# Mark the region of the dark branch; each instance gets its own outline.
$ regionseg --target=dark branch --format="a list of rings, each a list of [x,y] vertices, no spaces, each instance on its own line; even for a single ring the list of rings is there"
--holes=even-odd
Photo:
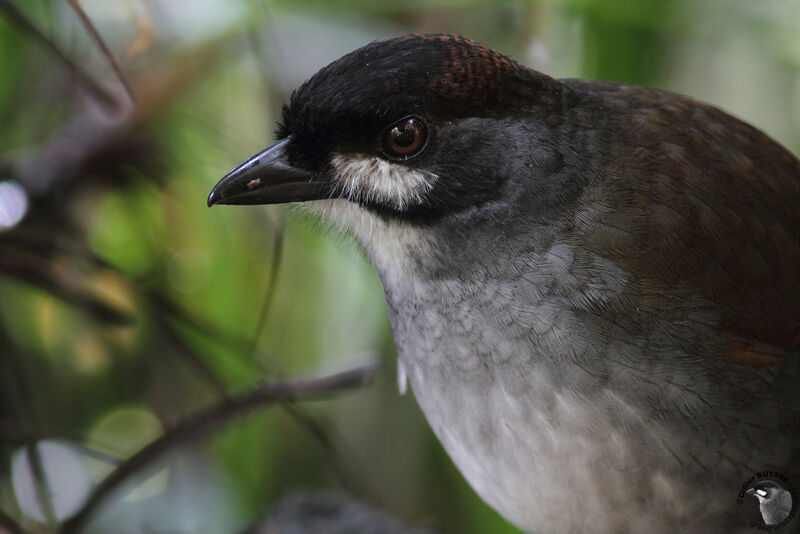
[[[64,277],[55,276],[47,266],[33,258],[28,257],[22,252],[17,251],[15,255],[0,256],[0,273],[37,287],[56,297],[80,310],[91,318],[103,324],[120,326],[134,323],[134,317],[129,313],[105,302],[104,300],[85,289],[77,286]]]
[[[357,462],[356,456],[353,451],[346,448],[344,452],[340,451],[345,444],[342,439],[338,439],[338,446],[331,431],[300,410],[293,403],[285,402],[280,405],[292,419],[307,430],[321,445],[330,458],[330,464],[334,473],[348,491],[366,498],[374,504],[383,505],[378,492],[364,480],[353,473],[362,473],[366,472]]]
[[[333,471],[343,485],[353,492],[367,496],[374,502],[378,502],[377,493],[364,482],[351,474],[363,472],[363,469],[352,469],[354,461],[354,455],[350,454],[351,460],[347,462],[347,457],[340,451],[329,432],[321,425],[303,412],[290,402],[281,402],[279,406],[288,416],[306,430],[318,441],[330,458]],[[174,345],[177,351],[173,353],[192,369],[221,397],[229,396],[223,379],[204,360],[191,346],[180,337],[165,317],[157,312],[152,314],[167,339]],[[273,269],[277,269],[277,265],[273,265]],[[274,289],[274,280],[271,285]],[[282,236],[282,231],[277,233]],[[155,303],[151,297],[151,303]]]
[[[118,63],[115,59],[97,30],[82,8],[78,0],[68,0],[70,5],[78,16],[87,32],[98,47],[114,71],[125,90],[128,97],[133,104],[135,101],[132,89]]]
[[[50,485],[45,472],[38,443],[30,443],[25,446],[26,452],[26,460],[32,475],[37,501],[43,512],[48,524],[54,524],[55,516],[51,493],[49,489]]]
[[[178,357],[189,367],[198,374],[200,378],[214,389],[217,395],[225,398],[228,394],[226,384],[203,359],[200,355],[196,353],[188,343],[176,332],[163,315],[156,313],[153,314],[154,320],[168,342],[172,344],[177,350],[174,354]]]
[[[15,520],[0,509],[0,527],[1,527],[9,532],[9,534],[24,534],[25,532],[19,524]]]
[[[42,45],[54,57],[58,60],[77,81],[89,91],[96,100],[109,110],[117,108],[118,102],[109,93],[102,88],[87,74],[79,67],[49,38],[45,35],[9,0],[0,0],[0,11],[4,12],[9,20],[16,25],[23,31],[28,33]]]
[[[333,393],[361,386],[367,383],[374,374],[374,367],[364,366],[326,377],[297,382],[268,384],[262,384],[248,391],[226,397],[212,405],[184,418],[175,426],[120,465],[94,489],[81,509],[69,520],[62,525],[61,534],[74,534],[80,532],[86,525],[91,517],[112,495],[121,485],[132,477],[148,468],[167,451],[193,440],[229,422],[232,418],[243,415],[254,410],[277,402],[319,399]]]
[[[205,318],[195,314],[176,301],[168,297],[151,290],[142,290],[151,305],[164,317],[168,317],[183,326],[209,340],[231,349],[231,354],[235,355],[248,351],[251,345],[250,341],[225,330]]]
[[[83,437],[77,433],[56,428],[42,427],[32,429],[30,423],[23,425],[11,420],[0,417],[0,442],[17,443],[23,444],[52,439],[59,439],[68,441],[70,446],[74,448],[83,455],[108,464],[117,465],[124,461],[119,457],[81,443]]]
[[[285,229],[285,222],[282,217],[274,231],[274,242],[271,261],[269,277],[265,294],[260,311],[255,331],[253,337],[251,351],[251,359],[255,356],[261,335],[272,305],[279,277],[283,248]]]

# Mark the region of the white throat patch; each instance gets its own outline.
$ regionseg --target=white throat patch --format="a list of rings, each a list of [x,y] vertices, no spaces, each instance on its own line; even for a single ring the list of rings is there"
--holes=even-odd
[[[435,174],[427,171],[411,169],[373,156],[334,154],[330,160],[334,171],[334,180],[338,189],[346,200],[368,202],[375,201],[383,203],[400,210],[421,204],[426,194],[431,191],[435,182],[438,178]]]
[[[411,254],[421,257],[431,254],[432,246],[425,233],[405,222],[382,218],[357,204],[341,198],[311,201],[302,204],[304,208],[319,215],[322,219],[341,231],[352,234],[361,244],[385,281],[405,277],[413,271],[413,267],[409,261]]]

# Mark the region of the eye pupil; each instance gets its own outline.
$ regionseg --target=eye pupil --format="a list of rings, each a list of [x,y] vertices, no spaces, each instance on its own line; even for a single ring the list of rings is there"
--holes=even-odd
[[[409,127],[408,123],[413,121],[413,119],[404,124],[405,128],[401,129],[401,126],[395,126],[391,131],[392,138],[394,144],[401,147],[406,147],[410,145],[414,142],[417,133],[413,127]]]
[[[389,126],[385,131],[383,138],[383,147],[386,154],[395,159],[406,159],[416,155],[424,148],[427,137],[427,130],[425,125],[420,119],[413,117],[407,117]]]

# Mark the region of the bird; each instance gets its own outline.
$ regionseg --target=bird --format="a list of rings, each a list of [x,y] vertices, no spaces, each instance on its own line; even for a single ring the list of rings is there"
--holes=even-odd
[[[769,526],[779,525],[787,519],[792,509],[792,500],[791,493],[772,480],[765,480],[759,482],[754,486],[746,491],[746,494],[754,496],[758,499],[760,511],[765,524]]]
[[[399,381],[409,385],[433,432],[468,483],[485,502],[523,531],[541,533],[604,533],[744,532],[750,529],[731,496],[752,473],[769,469],[800,482],[800,162],[791,152],[754,127],[713,106],[664,90],[595,80],[554,79],[467,37],[447,34],[413,34],[370,43],[330,63],[297,88],[284,105],[276,132],[277,142],[233,169],[211,190],[207,205],[298,203],[356,239],[380,276],[397,353]]]

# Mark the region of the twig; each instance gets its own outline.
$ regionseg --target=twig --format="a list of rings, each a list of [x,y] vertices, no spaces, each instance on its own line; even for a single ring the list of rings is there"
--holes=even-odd
[[[148,137],[138,135],[143,126],[195,82],[222,58],[220,50],[227,41],[222,39],[204,45],[167,62],[163,62],[134,79],[138,101],[130,113],[119,113],[110,120],[90,109],[75,115],[56,131],[51,138],[40,146],[16,156],[11,162],[9,176],[20,184],[33,199],[59,194],[57,205],[64,205],[63,192],[74,194],[73,182],[84,177],[88,169],[101,164],[103,176],[117,176],[122,163],[136,167],[149,158],[157,145],[141,142]],[[0,0],[1,9],[7,0]]]
[[[78,0],[67,0],[78,16],[87,32],[98,47],[114,71],[123,87],[132,104],[136,102],[135,101],[132,89],[126,77],[94,25],[83,10]]]
[[[361,386],[368,382],[374,374],[374,367],[364,366],[326,377],[296,382],[284,382],[272,384],[262,384],[248,391],[227,397],[182,419],[176,426],[166,431],[163,435],[146,446],[133,456],[121,464],[94,489],[80,510],[61,526],[60,534],[74,534],[80,532],[98,508],[109,500],[114,491],[133,476],[149,467],[168,450],[197,438],[229,422],[233,417],[240,416],[264,406],[281,401],[314,400],[336,392]]]
[[[379,494],[366,482],[351,474],[351,469],[356,466],[355,473],[362,472],[356,464],[356,456],[349,450],[344,453],[339,449],[345,444],[343,440],[335,440],[330,430],[326,428],[292,404],[283,402],[281,405],[287,415],[312,435],[329,455],[334,473],[346,488],[353,492],[368,497],[372,502],[380,504]],[[269,277],[252,342],[251,359],[255,356],[263,329],[272,306],[279,276],[286,228],[285,217],[282,217],[274,227],[274,240]],[[253,54],[261,85],[262,93],[269,98],[274,92],[268,69],[269,61],[260,42],[259,35],[255,28],[268,28],[266,33],[269,37],[275,33],[269,29],[273,26],[269,12],[268,2],[258,2],[263,9],[263,15],[257,26],[248,30],[248,43]],[[273,107],[271,102],[267,101],[264,106]],[[277,47],[280,43],[274,42],[270,46]]]
[[[23,420],[22,415],[23,409],[28,410],[33,408],[33,402],[23,403],[21,399],[31,399],[31,393],[25,375],[22,371],[23,366],[27,366],[27,359],[23,362],[18,352],[10,342],[11,338],[1,322],[0,324],[0,346],[4,347],[3,356],[0,360],[0,406],[8,408],[8,412],[14,413],[18,419]],[[0,508],[0,526],[14,534],[20,534],[25,532],[21,525],[4,511]],[[2,412],[7,412],[3,408]]]
[[[39,443],[28,443],[25,448],[25,453],[26,461],[31,472],[36,496],[38,503],[42,510],[48,524],[53,524],[55,517],[54,508],[51,496],[50,485],[47,475],[45,472],[39,448]]]
[[[282,402],[278,405],[288,416],[307,431],[312,437],[318,441],[330,458],[333,471],[343,485],[351,491],[369,497],[374,503],[379,503],[378,493],[362,480],[352,474],[362,472],[355,464],[355,456],[351,453],[348,460],[337,445],[327,429],[290,402]],[[167,339],[178,349],[175,354],[198,374],[198,376],[212,388],[221,399],[229,395],[224,381],[202,357],[183,340],[165,318],[161,317],[158,313],[154,313],[157,323],[163,330]],[[344,442],[339,440],[340,446]]]
[[[325,428],[313,418],[299,410],[297,406],[285,401],[281,406],[288,415],[307,430],[322,446],[329,455],[332,463],[332,469],[347,490],[355,494],[360,495],[368,499],[374,504],[386,507],[376,490],[364,480],[351,474],[350,468],[359,473],[364,472],[358,464],[357,459],[353,451],[345,447],[347,455],[340,450],[345,444],[343,440],[339,438],[337,447],[331,431]]]
[[[9,0],[0,0],[0,8],[11,21],[33,37],[70,72],[73,77],[91,93],[96,100],[109,110],[117,109],[118,101],[113,97],[79,67],[50,39],[46,36],[28,19],[24,13]]]
[[[193,350],[191,346],[180,337],[165,318],[159,314],[155,312],[154,317],[158,327],[163,333],[165,337],[177,350],[176,355],[193,370],[198,374],[200,378],[211,386],[220,397],[225,397],[229,394],[225,383],[203,359]]]
[[[73,241],[64,242],[52,234],[46,235],[41,232],[32,231],[26,228],[11,232],[0,233],[0,246],[13,253],[13,248],[16,247],[27,252],[37,254],[44,258],[51,256],[54,251],[69,257],[78,258],[96,267],[103,268],[113,268],[109,263],[96,254],[84,244]]]
[[[351,470],[355,463],[355,457],[351,452],[349,461],[334,441],[329,431],[316,421],[290,402],[282,402],[278,405],[288,416],[307,431],[312,437],[318,441],[330,458],[333,471],[343,485],[351,491],[369,497],[374,503],[379,503],[378,493],[362,480],[352,474],[363,471],[357,468]],[[154,313],[157,323],[163,330],[167,339],[174,344],[178,350],[175,354],[198,374],[217,394],[221,399],[229,395],[224,381],[202,357],[183,340],[165,318],[161,317],[158,313]],[[344,444],[340,438],[340,444]]]
[[[25,428],[11,420],[0,418],[0,442],[19,443],[28,443],[51,439],[68,441],[70,447],[74,447],[78,451],[85,456],[108,464],[117,465],[122,462],[122,458],[81,443],[84,437],[77,433],[54,428],[45,428],[41,427],[34,430],[30,429],[31,424],[25,423]]]
[[[251,359],[255,356],[262,332],[274,300],[275,291],[280,273],[279,269],[282,257],[285,229],[285,218],[282,216],[274,227],[274,239],[269,276],[263,302],[259,314],[253,338],[251,352]],[[262,93],[268,97],[264,107],[273,107],[270,98],[273,92],[268,69],[268,60],[260,43],[258,34],[254,27],[248,30],[248,41],[254,57],[261,84]],[[270,25],[268,9],[266,4],[263,4],[264,11],[263,18],[258,27]]]
[[[0,509],[0,526],[11,534],[25,534],[25,532],[21,526],[10,516]]]
[[[175,301],[154,291],[145,290],[144,292],[151,305],[156,307],[158,311],[205,338],[230,348],[233,355],[238,355],[249,350],[251,342],[221,328],[214,323],[193,313]]]
[[[0,273],[14,278],[18,280],[38,287],[46,291],[50,294],[77,308],[93,319],[103,324],[121,326],[129,325],[134,322],[134,316],[109,304],[90,292],[78,287],[54,273],[47,266],[43,267],[39,262],[18,251],[13,257],[0,257]]]
[[[120,457],[83,444],[82,443],[70,442],[69,445],[74,447],[84,456],[103,463],[115,466],[117,466],[125,460]]]
[[[270,268],[270,272],[264,298],[261,307],[255,331],[253,337],[250,356],[252,360],[257,351],[260,337],[273,302],[278,279],[279,278],[283,247],[285,230],[285,219],[282,217],[278,224],[275,228],[274,239]]]

